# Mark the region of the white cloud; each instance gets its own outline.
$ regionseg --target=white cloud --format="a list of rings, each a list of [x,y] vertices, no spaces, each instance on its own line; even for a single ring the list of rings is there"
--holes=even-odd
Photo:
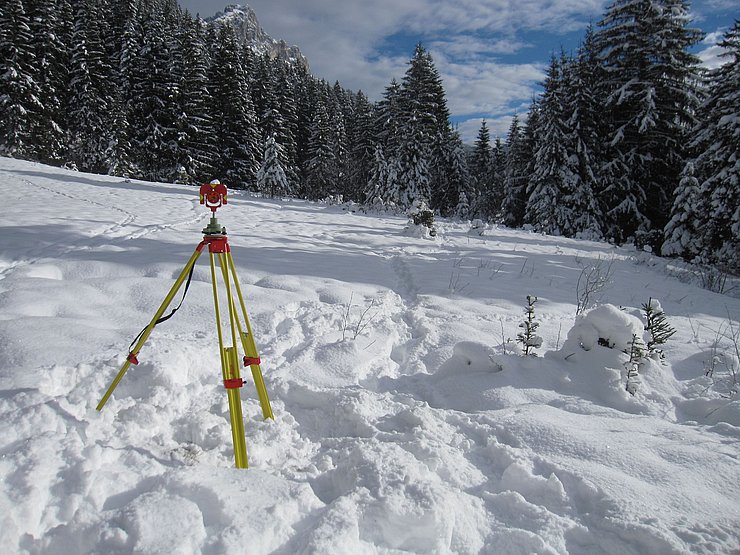
[[[446,37],[426,43],[430,50],[441,52],[450,57],[455,58],[461,58],[469,60],[474,60],[499,54],[513,54],[525,48],[532,47],[533,45],[515,38],[502,38],[486,39],[474,36],[465,35]]]
[[[721,66],[728,61],[726,57],[721,57],[724,52],[726,55],[726,50],[719,46],[715,45],[699,52],[698,54],[703,66],[709,69],[714,69]]]
[[[487,114],[490,121],[508,125],[504,120],[516,106],[527,107],[537,84],[543,77],[543,67],[537,64],[503,64],[494,57],[515,53],[530,46],[519,34],[524,31],[566,32],[584,28],[588,21],[600,15],[607,0],[365,0],[361,1],[335,0],[248,0],[267,34],[299,47],[308,60],[313,74],[330,82],[337,80],[346,88],[364,91],[371,100],[379,100],[393,76],[400,80],[414,51],[388,54],[388,39],[398,34],[417,36],[429,49],[442,76],[452,115]],[[183,6],[206,15],[223,8],[222,0],[215,6],[211,0],[180,0]]]
[[[726,49],[716,44],[724,39],[726,28],[720,28],[715,31],[708,33],[702,43],[709,46],[697,53],[701,61],[703,66],[709,69],[713,69],[721,66],[729,61]]]
[[[478,117],[465,120],[457,124],[457,128],[464,143],[472,146],[476,141],[481,126],[481,122],[485,119],[487,127],[489,130],[492,146],[495,142],[496,138],[499,138],[505,143],[508,132],[513,116],[508,115],[493,118],[482,118]]]

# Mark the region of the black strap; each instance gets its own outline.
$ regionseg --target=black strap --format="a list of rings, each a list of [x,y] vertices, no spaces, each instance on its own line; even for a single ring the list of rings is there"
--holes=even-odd
[[[169,315],[162,317],[156,321],[152,329],[162,322],[164,322],[172,317],[182,305],[188,290],[194,270],[195,266],[193,263],[190,270],[180,303],[171,311]],[[129,349],[129,353],[133,352],[132,351],[133,347],[144,333],[149,327],[147,324],[138,334],[131,343]]]

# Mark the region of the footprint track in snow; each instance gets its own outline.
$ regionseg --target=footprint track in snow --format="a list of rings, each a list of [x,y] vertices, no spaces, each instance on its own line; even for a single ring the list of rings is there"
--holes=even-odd
[[[194,198],[189,204],[193,214],[187,217],[168,224],[147,225],[133,231],[127,230],[137,219],[137,215],[131,212],[110,204],[101,203],[83,196],[73,195],[64,191],[60,191],[24,178],[19,178],[13,175],[12,179],[19,180],[31,187],[78,202],[84,203],[121,213],[124,218],[99,230],[95,230],[91,236],[83,237],[67,241],[63,238],[43,246],[27,250],[23,259],[15,260],[0,266],[0,281],[20,267],[32,265],[45,258],[62,258],[71,252],[95,249],[109,244],[113,241],[123,241],[135,239],[176,228],[183,225],[187,226],[204,220],[208,215],[205,211],[201,213],[195,213],[199,204]]]

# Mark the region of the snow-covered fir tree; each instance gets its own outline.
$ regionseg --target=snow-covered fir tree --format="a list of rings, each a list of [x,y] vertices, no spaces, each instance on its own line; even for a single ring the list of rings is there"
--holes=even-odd
[[[132,74],[131,119],[133,126],[132,140],[137,153],[138,165],[141,171],[140,177],[147,179],[167,182],[175,180],[179,172],[176,122],[178,111],[176,99],[178,95],[179,85],[175,71],[174,46],[167,34],[163,6],[152,5],[141,14],[142,40],[133,62]]]
[[[398,170],[397,185],[395,193],[391,199],[401,210],[407,210],[416,204],[423,202],[428,203],[430,196],[429,145],[422,126],[418,124],[416,119],[412,114],[403,130],[400,143],[398,159]]]
[[[696,156],[693,162],[699,189],[698,200],[693,206],[687,201],[674,207],[673,216],[681,221],[691,219],[695,211],[697,218],[696,231],[687,230],[691,237],[688,241],[695,249],[682,254],[690,256],[695,254],[700,261],[718,264],[732,271],[740,269],[740,158],[738,149],[740,144],[740,25],[737,20],[719,44],[724,48],[725,63],[709,74],[708,97],[701,107],[698,116],[699,122],[693,131],[691,146]],[[666,227],[666,233],[675,233],[676,228]]]
[[[650,298],[647,303],[642,304],[642,309],[645,316],[645,330],[648,336],[645,346],[649,355],[656,356],[660,359],[664,359],[664,354],[660,346],[664,344],[675,334],[677,330],[671,326],[663,309],[660,302],[656,299]]]
[[[33,158],[38,150],[33,135],[36,116],[42,112],[41,91],[35,79],[36,56],[34,50],[34,38],[30,26],[30,18],[21,0],[9,0],[0,9],[0,128],[3,132],[0,136],[0,153],[21,158]]]
[[[597,198],[595,167],[599,164],[596,155],[598,139],[595,121],[597,105],[590,86],[593,82],[594,61],[582,50],[577,61],[562,53],[559,59],[553,57],[544,86],[544,93],[538,104],[533,132],[535,147],[525,217],[525,221],[539,231],[572,237],[577,236],[597,239],[601,237],[601,212]]]
[[[125,177],[131,177],[137,175],[138,171],[133,158],[133,149],[130,139],[130,126],[127,118],[127,114],[120,90],[115,92],[109,116],[111,127],[107,146],[104,151],[102,162],[107,174]]]
[[[179,65],[178,79],[179,83],[178,114],[176,124],[179,154],[178,163],[183,172],[178,181],[189,183],[208,182],[215,169],[214,163],[218,158],[218,139],[214,128],[212,110],[213,100],[210,94],[208,73],[209,65],[203,22],[185,14],[178,35]],[[253,115],[251,123],[251,135],[243,137],[253,152],[259,152]]]
[[[690,260],[694,259],[702,250],[700,238],[701,232],[701,223],[704,217],[699,213],[702,209],[700,199],[699,182],[695,176],[694,161],[689,161],[685,165],[678,188],[675,193],[675,198],[671,214],[671,218],[665,228],[665,241],[662,247],[662,253],[667,256],[677,255]]]
[[[459,194],[459,198],[455,213],[456,217],[463,220],[469,219],[471,216],[471,207],[466,193],[463,191]]]
[[[492,147],[492,181],[493,185],[492,190],[496,191],[496,200],[494,204],[496,208],[497,217],[501,215],[501,208],[503,204],[503,200],[505,195],[504,188],[507,155],[503,144],[500,137],[496,137]]]
[[[234,36],[233,29],[224,25],[220,30],[218,44],[212,63],[210,84],[213,101],[213,119],[218,148],[218,161],[216,165],[225,181],[235,188],[254,188],[259,157],[257,119],[245,72],[242,64],[243,54]]]
[[[699,60],[688,49],[700,40],[700,32],[689,27],[689,11],[687,2],[680,0],[616,0],[609,5],[594,39],[606,71],[603,89],[607,119],[611,123],[604,141],[612,147],[606,159],[618,161],[602,175],[608,180],[606,187],[607,215],[611,216],[611,239],[621,242],[631,237],[658,248],[662,239],[662,230],[667,222],[675,187],[686,155],[687,131],[698,103],[695,87]]]
[[[514,115],[510,125],[506,143],[507,156],[504,173],[504,196],[501,209],[503,221],[508,227],[520,227],[524,222],[524,217],[527,200],[527,187],[529,179],[528,167],[531,153],[520,124],[518,115]],[[538,110],[534,103],[529,114],[529,127],[534,129]]]
[[[40,110],[33,122],[36,128],[31,131],[35,137],[37,157],[40,161],[50,164],[58,164],[63,161],[66,150],[66,117],[68,72],[67,71],[67,53],[71,36],[69,25],[71,18],[71,7],[68,2],[57,0],[35,0],[27,4],[30,8],[30,28],[32,32],[35,51],[34,78],[39,88]]]
[[[278,74],[275,64],[266,52],[255,61],[255,78],[251,81],[252,86],[251,91],[254,95],[255,111],[257,115],[257,122],[262,138],[266,141],[268,137],[273,136],[275,140],[281,147],[280,152],[281,162],[292,190],[297,187],[298,173],[295,162],[290,156],[293,149],[291,145],[291,153],[282,147],[284,141],[290,143],[294,140],[290,125],[285,121],[278,97]]]
[[[535,305],[538,300],[537,296],[527,295],[527,306],[524,307],[525,318],[518,326],[523,330],[517,334],[517,340],[522,346],[523,354],[527,356],[537,356],[536,349],[541,347],[543,342],[543,338],[537,334],[537,330],[541,324],[536,320],[535,309]]]
[[[298,110],[293,87],[296,78],[289,66],[279,60],[271,62],[271,72],[273,76],[269,84],[273,87],[273,96],[276,103],[274,108],[279,112],[279,121],[283,123],[273,130],[276,140],[282,147],[284,166],[289,182],[293,188],[297,187],[300,180],[298,164],[298,153],[299,147],[297,142]]]
[[[429,53],[421,44],[417,45],[401,84],[400,94],[401,140],[418,142],[413,145],[403,144],[399,145],[399,161],[401,165],[400,175],[413,178],[414,182],[410,184],[405,193],[414,195],[416,191],[426,196],[417,200],[425,200],[432,208],[447,211],[452,210],[450,189],[455,190],[457,186],[449,181],[451,156],[446,152],[450,137],[449,112],[447,108],[445,95],[440,76]],[[412,203],[414,198],[408,197]]]
[[[111,117],[117,113],[111,109],[112,99],[109,88],[112,74],[111,67],[107,59],[99,26],[94,25],[101,17],[98,7],[95,3],[80,2],[74,15],[68,103],[67,111],[70,124],[75,131],[69,135],[69,156],[80,170],[93,172],[107,173],[108,168],[105,162],[111,127]]]
[[[523,220],[537,231],[555,235],[572,235],[574,215],[569,201],[572,196],[577,179],[571,163],[575,158],[571,158],[566,130],[565,113],[566,85],[563,76],[566,62],[562,59],[557,60],[553,55],[545,82],[545,90],[539,105],[539,116],[535,133],[537,148],[535,154],[534,169],[527,191],[527,201]]]
[[[389,167],[384,155],[382,145],[376,145],[374,152],[374,158],[370,170],[366,198],[367,203],[372,206],[374,205],[381,206],[389,196],[388,189]]]
[[[479,199],[476,208],[476,212],[485,218],[491,218],[499,211],[502,191],[495,189],[494,176],[494,161],[490,138],[490,133],[485,118],[481,123],[471,156],[470,164],[471,170],[472,184],[475,191],[475,197]]]
[[[347,180],[351,193],[347,199],[359,202],[364,202],[367,193],[374,152],[373,137],[374,133],[373,124],[375,114],[373,106],[361,90],[356,96],[353,103],[352,115],[347,127],[347,133],[349,157],[349,164],[347,170]]]
[[[598,178],[602,162],[602,149],[600,143],[600,116],[601,104],[597,96],[598,87],[601,82],[603,69],[597,58],[591,26],[589,27],[576,59],[566,64],[564,77],[566,82],[565,115],[569,115],[565,122],[570,158],[570,163],[575,181],[568,201],[573,215],[570,231],[574,236],[594,240],[602,238],[603,234],[601,224],[604,217],[599,197],[601,192]]]
[[[312,126],[308,152],[309,158],[307,167],[306,188],[308,199],[322,199],[337,193],[339,186],[339,177],[337,154],[332,144],[329,116],[326,107],[325,100],[321,100],[317,109]]]
[[[385,157],[394,156],[398,151],[400,141],[401,119],[401,92],[400,85],[394,78],[386,88],[380,101],[376,107],[375,127],[376,133],[376,142],[382,146]]]
[[[351,95],[345,92],[337,82],[332,89],[332,93],[329,98],[328,126],[328,143],[334,157],[332,172],[334,176],[335,183],[333,194],[348,198],[353,195],[347,177],[350,164],[349,157],[350,153],[348,149],[348,134],[346,124],[351,117],[352,108],[351,101]]]
[[[444,165],[448,168],[446,188],[443,193],[444,202],[442,204],[447,207],[454,207],[453,216],[468,218],[470,214],[470,208],[468,198],[471,186],[471,181],[464,144],[458,132],[452,130],[449,141],[445,145],[443,154],[445,158]],[[464,215],[462,205],[467,205]],[[450,214],[448,208],[445,213]]]
[[[269,136],[265,143],[263,161],[257,173],[257,187],[259,191],[271,197],[280,197],[287,196],[291,194],[290,186],[283,168],[279,151],[280,148],[273,136]]]

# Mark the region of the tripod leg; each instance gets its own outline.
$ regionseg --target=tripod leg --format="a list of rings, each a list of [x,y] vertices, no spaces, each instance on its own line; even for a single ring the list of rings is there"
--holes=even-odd
[[[221,355],[222,377],[226,380],[227,372],[227,366],[223,354],[224,350],[222,329],[217,285],[216,272],[213,253],[210,253],[210,264],[213,293],[216,323],[219,347],[219,352]]]
[[[238,468],[248,468],[248,461],[242,409],[242,405],[239,388],[241,387],[242,381],[240,377],[238,354],[234,347],[226,348],[222,351],[222,357],[226,359],[228,379],[224,380],[225,387],[227,388],[227,392],[230,414],[233,445],[234,445],[235,466]]]
[[[259,356],[247,313],[243,297],[236,272],[233,258],[230,252],[225,253],[232,276],[247,330],[246,334],[240,329],[240,336],[245,353],[248,358],[255,360],[259,360]],[[251,364],[250,367],[262,408],[264,419],[274,419],[270,401],[268,396],[260,366],[259,364]]]
[[[96,407],[96,411],[101,411],[108,400],[130,366],[135,360],[135,355],[139,353],[141,349],[148,339],[155,325],[169,305],[200,255],[203,247],[203,242],[196,249],[188,261],[161,305],[155,314],[150,323],[142,334],[139,340],[129,355],[129,357],[120,370],[106,392],[101,400]]]
[[[219,253],[219,264],[221,268],[226,290],[229,314],[229,321],[232,339],[232,346],[236,349],[236,315],[233,309],[234,307],[234,303],[227,266],[227,253]]]
[[[223,253],[219,253],[219,264],[222,270],[226,288],[229,317],[229,323],[232,335],[232,346],[225,348],[223,344],[222,326],[218,298],[214,253],[210,253],[210,261],[219,345],[224,386],[227,390],[233,444],[234,448],[235,464],[236,468],[247,468],[248,464],[241,398],[239,389],[244,385],[240,375],[235,339],[236,335],[232,296],[228,278],[225,272]]]

